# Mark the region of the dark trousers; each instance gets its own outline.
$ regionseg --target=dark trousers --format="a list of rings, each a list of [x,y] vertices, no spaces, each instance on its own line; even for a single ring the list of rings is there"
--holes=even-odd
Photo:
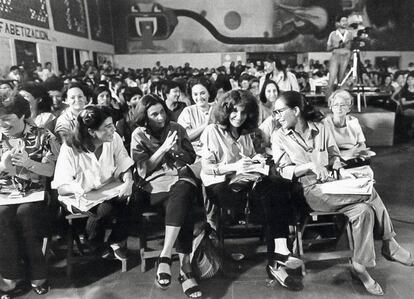
[[[13,280],[24,278],[26,272],[29,279],[33,280],[46,279],[47,275],[47,268],[44,256],[42,252],[42,244],[45,231],[48,226],[48,219],[44,202],[35,202],[16,205],[12,205],[0,206],[0,273],[4,278]]]
[[[135,205],[136,203],[139,215],[151,206],[163,207],[165,214],[165,225],[168,226],[180,227],[181,228],[175,243],[175,248],[178,253],[189,254],[192,250],[193,231],[195,222],[194,215],[194,210],[197,205],[197,201],[199,188],[187,181],[179,180],[171,188],[169,193],[152,194],[148,196],[143,193],[139,193],[135,194]]]
[[[250,195],[251,205],[261,206],[261,211],[264,216],[264,224],[266,227],[266,235],[268,255],[270,259],[274,249],[274,238],[288,238],[289,232],[289,224],[292,212],[291,189],[292,185],[290,181],[281,178],[265,177],[256,186]],[[233,207],[240,208],[240,200],[234,192],[230,188],[227,181],[206,187],[207,197],[215,204],[220,207]]]
[[[126,200],[121,200],[116,198],[111,200],[103,202],[86,212],[82,212],[75,208],[72,208],[74,212],[85,214],[89,216],[86,223],[85,229],[88,239],[89,246],[93,249],[102,245],[104,240],[106,227],[110,226],[112,230],[108,240],[109,244],[119,243],[125,240],[128,236],[128,228],[129,218],[127,202]],[[115,224],[111,223],[113,219],[117,219]]]

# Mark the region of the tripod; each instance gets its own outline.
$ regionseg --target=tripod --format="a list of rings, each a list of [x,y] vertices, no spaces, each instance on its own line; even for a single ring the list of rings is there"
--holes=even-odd
[[[364,104],[365,108],[367,106],[366,102],[366,98],[364,92],[364,88],[362,78],[361,67],[363,67],[362,63],[361,63],[359,54],[360,50],[359,49],[355,49],[353,50],[352,59],[352,66],[351,68],[342,81],[339,85],[340,87],[345,84],[349,77],[352,75],[352,80],[353,82],[356,86],[357,102],[358,112],[361,112],[361,93],[363,96],[364,100]]]

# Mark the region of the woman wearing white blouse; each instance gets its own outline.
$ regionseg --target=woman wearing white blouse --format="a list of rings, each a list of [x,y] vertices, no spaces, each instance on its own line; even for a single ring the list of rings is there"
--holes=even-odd
[[[62,145],[56,166],[55,176],[51,186],[59,191],[59,199],[70,212],[79,212],[89,215],[86,226],[86,230],[88,237],[88,242],[92,249],[99,249],[102,245],[104,234],[103,223],[110,218],[116,217],[118,220],[108,240],[109,246],[104,246],[102,253],[103,257],[113,253],[117,259],[121,260],[126,258],[124,251],[120,244],[127,239],[127,198],[131,196],[133,181],[131,169],[134,163],[128,154],[119,135],[115,131],[110,108],[104,107],[88,106],[78,115],[74,132],[68,139],[66,144]],[[93,190],[98,190],[108,183],[119,180],[118,194],[111,199],[103,202],[88,209],[79,204],[78,198],[82,198],[84,194]]]
[[[348,114],[351,110],[353,99],[351,94],[345,90],[337,90],[330,96],[329,101],[332,114],[328,115],[324,120],[325,125],[330,129],[339,148],[342,158],[347,159],[357,157],[362,151],[366,150],[365,138],[360,125],[358,119]]]
[[[192,78],[188,83],[188,93],[195,104],[184,108],[177,120],[177,123],[181,125],[186,131],[195,151],[200,155],[200,149],[201,149],[199,140],[200,136],[208,124],[210,118],[211,104],[214,100],[216,95],[216,91],[212,83],[209,79],[202,77],[197,78]]]

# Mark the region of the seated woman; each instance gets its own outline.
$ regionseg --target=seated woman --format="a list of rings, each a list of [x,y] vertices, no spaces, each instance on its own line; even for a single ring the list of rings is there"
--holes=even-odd
[[[96,105],[108,107],[111,111],[112,119],[114,123],[115,124],[124,117],[124,111],[125,113],[127,109],[127,105],[123,105],[111,96],[111,92],[109,88],[105,85],[100,85],[94,89],[94,96],[92,100],[92,103]]]
[[[219,100],[212,113],[214,123],[207,126],[201,138],[203,148],[201,161],[202,165],[201,177],[206,188],[207,196],[215,205],[229,207],[237,207],[240,201],[229,186],[229,180],[238,172],[246,172],[254,162],[252,158],[256,155],[250,133],[257,128],[258,106],[255,97],[248,91],[238,91],[226,92]],[[295,268],[302,265],[302,261],[292,256],[287,246],[291,205],[289,193],[292,185],[286,180],[275,177],[263,177],[256,185],[250,198],[260,199],[260,203],[254,201],[254,206],[260,206],[265,216],[265,222],[267,234],[268,256],[268,262],[266,269],[269,277],[278,281],[282,286],[292,290],[299,290],[303,288],[301,282],[295,280],[287,274],[285,268]]]
[[[195,161],[196,155],[184,128],[170,120],[168,109],[165,102],[155,94],[148,94],[142,98],[137,107],[137,127],[132,134],[131,141],[131,154],[136,164],[137,174],[147,182],[142,187],[146,194],[149,194],[149,203],[141,199],[145,196],[140,196],[140,210],[144,209],[146,204],[153,205],[162,204],[165,208],[165,235],[164,244],[158,262],[155,284],[162,289],[168,288],[171,282],[171,259],[172,249],[175,242],[180,261],[180,272],[179,281],[182,285],[184,293],[190,298],[201,298],[201,292],[191,270],[190,257],[192,246],[194,221],[192,213],[198,189],[196,181],[191,177],[179,177],[178,172],[187,169],[186,165],[191,164]]]
[[[259,104],[259,115],[258,124],[261,125],[268,117],[272,115],[272,108],[273,104],[276,100],[278,95],[279,95],[279,90],[278,86],[274,81],[270,79],[266,79],[263,84],[263,86],[260,92],[260,96],[259,97],[260,101]]]
[[[291,91],[281,94],[275,104],[274,110],[282,127],[272,135],[272,146],[273,158],[278,169],[283,177],[292,180],[298,180],[304,188],[304,195],[310,208],[317,211],[338,211],[343,213],[348,217],[352,227],[354,250],[352,260],[352,271],[362,282],[369,293],[377,295],[383,295],[382,287],[368,274],[366,267],[375,267],[375,253],[373,232],[375,226],[383,241],[382,254],[387,258],[410,266],[414,266],[414,261],[410,253],[399,245],[394,238],[395,234],[389,214],[377,192],[373,189],[371,195],[347,195],[325,194],[321,191],[319,182],[326,182],[329,177],[327,166],[339,171],[340,176],[344,178],[350,177],[349,173],[340,166],[339,151],[330,130],[321,122],[322,114],[316,111],[310,106],[306,105],[300,93]]]
[[[30,280],[33,290],[38,294],[48,293],[49,287],[47,280],[47,267],[42,250],[42,242],[48,227],[48,219],[46,211],[46,203],[44,199],[44,192],[32,193],[36,191],[45,191],[46,178],[52,177],[59,146],[54,135],[47,130],[36,127],[29,119],[31,114],[29,102],[17,93],[13,93],[0,103],[0,140],[1,154],[0,169],[2,196],[7,197],[6,193],[10,193],[18,201],[19,197],[29,194],[39,196],[38,201],[19,204],[0,204],[0,277],[3,277],[0,292],[1,297],[16,294],[18,290],[18,282],[26,278]]]
[[[56,166],[56,174],[51,186],[59,191],[59,199],[69,212],[78,213],[83,213],[89,216],[86,225],[86,229],[88,244],[93,251],[98,251],[104,257],[114,254],[115,258],[122,260],[126,258],[125,250],[121,246],[127,237],[128,221],[127,208],[128,198],[132,192],[133,181],[131,168],[133,163],[126,150],[119,135],[115,131],[110,110],[106,107],[87,106],[77,117],[74,132],[69,136],[66,143],[62,145]],[[117,188],[116,195],[112,198],[94,205],[90,204],[83,205],[81,199],[87,199],[87,193],[93,190],[102,190],[107,184],[116,181]],[[109,246],[103,243],[105,231],[104,224],[114,218],[118,219],[108,240]]]
[[[165,102],[172,121],[176,122],[179,116],[183,110],[186,106],[186,104],[180,100],[181,95],[181,91],[178,83],[173,81],[160,81],[160,88],[159,92]]]
[[[86,97],[86,87],[78,83],[69,83],[65,93],[63,95],[64,100],[68,106],[61,114],[57,119],[55,128],[55,132],[60,138],[63,143],[67,138],[70,134],[75,128],[76,121],[77,117],[82,109],[84,108],[88,101]]]
[[[216,94],[214,87],[211,81],[203,77],[196,78],[192,78],[188,83],[188,93],[191,97],[191,99],[195,104],[184,108],[177,121],[186,130],[190,140],[198,156],[201,149],[199,139],[201,134],[207,126],[210,118],[211,104],[214,101]]]
[[[332,93],[328,101],[330,104],[330,108],[333,114],[329,114],[324,120],[324,124],[329,128],[340,151],[340,156],[345,160],[358,157],[362,155],[367,155],[367,150],[365,142],[366,141],[361,127],[357,118],[348,114],[351,110],[353,102],[353,97],[348,91],[339,89]]]
[[[54,130],[56,117],[52,113],[52,109],[53,101],[48,94],[46,89],[42,85],[36,84],[33,82],[27,82],[18,87],[20,93],[30,104],[31,113],[31,117],[37,127],[41,128],[45,128],[49,130]]]

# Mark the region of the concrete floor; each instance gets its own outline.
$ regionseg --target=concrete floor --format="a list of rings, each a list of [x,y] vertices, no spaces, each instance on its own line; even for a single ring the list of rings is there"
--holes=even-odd
[[[351,280],[346,261],[312,264],[307,265],[308,272],[303,281],[305,288],[302,292],[296,293],[290,292],[277,285],[270,287],[266,286],[265,261],[265,255],[261,254],[247,256],[241,263],[232,262],[226,264],[225,272],[212,279],[201,282],[201,287],[204,293],[204,298],[316,298],[360,298],[368,296],[361,284]],[[71,282],[66,279],[64,272],[64,263],[52,265],[50,271],[52,290],[44,298],[162,298],[185,298],[177,281],[173,280],[172,284],[168,290],[164,291],[157,289],[154,285],[155,268],[151,267],[146,273],[140,273],[139,260],[136,253],[131,252],[130,270],[124,273],[120,273],[120,262],[101,260],[76,267],[74,278]],[[414,193],[414,141],[387,148],[375,148],[377,155],[373,160],[373,167],[376,177],[376,187],[394,220],[394,224],[400,244],[414,253],[414,201],[412,197]],[[387,261],[380,254],[381,243],[377,241],[377,267],[369,272],[382,286],[385,292],[384,298],[414,298],[414,267],[407,267]],[[229,250],[244,252],[245,246],[238,247],[234,244],[229,244]],[[173,265],[172,270],[174,280],[178,274],[178,260]],[[19,298],[42,298],[31,292]],[[137,240],[131,239],[131,245]]]

